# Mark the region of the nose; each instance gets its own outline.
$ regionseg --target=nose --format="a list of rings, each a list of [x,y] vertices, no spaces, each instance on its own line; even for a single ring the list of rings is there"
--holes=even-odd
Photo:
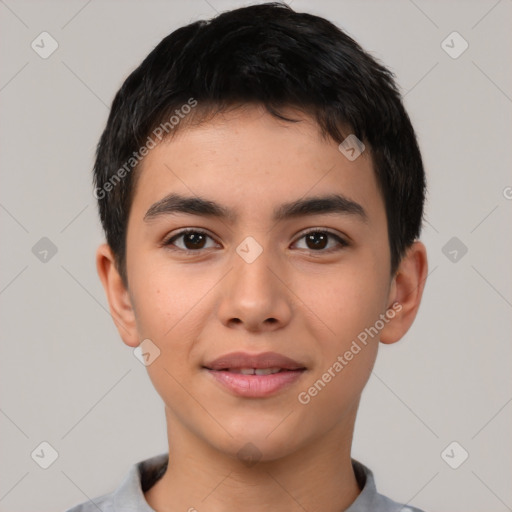
[[[272,256],[270,250],[265,250],[253,261],[249,263],[236,253],[233,258],[233,267],[223,282],[222,296],[218,311],[220,319],[225,326],[254,332],[263,331],[269,332],[279,329],[288,324],[292,315],[292,300],[293,294],[287,286],[283,268]]]

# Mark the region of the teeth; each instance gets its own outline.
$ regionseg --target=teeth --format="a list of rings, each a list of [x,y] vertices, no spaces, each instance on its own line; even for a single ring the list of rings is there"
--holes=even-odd
[[[246,375],[268,375],[278,373],[282,369],[278,367],[272,367],[274,368],[258,369],[251,368],[231,369],[229,370],[230,372],[243,374]]]
[[[255,369],[255,374],[258,375],[266,375],[278,373],[281,369],[282,368],[269,368],[265,369]]]

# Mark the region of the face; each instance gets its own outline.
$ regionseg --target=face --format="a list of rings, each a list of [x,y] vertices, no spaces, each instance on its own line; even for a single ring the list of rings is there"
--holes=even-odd
[[[168,422],[204,445],[234,456],[248,441],[255,445],[264,461],[281,457],[323,438],[327,432],[346,429],[354,421],[360,395],[370,375],[377,352],[379,336],[368,336],[364,345],[362,332],[395,321],[383,316],[392,305],[395,284],[390,276],[390,255],[384,201],[379,192],[368,151],[352,162],[340,152],[335,142],[323,139],[313,121],[303,114],[292,113],[302,119],[299,124],[280,121],[256,106],[216,116],[211,122],[179,132],[175,138],[156,147],[145,158],[134,197],[127,230],[127,272],[135,333],[132,337],[120,330],[125,342],[133,346],[149,338],[160,352],[146,370],[165,404]],[[249,356],[272,352],[294,360],[297,366],[271,375],[242,375],[219,368],[236,363],[225,361],[211,370],[213,360],[235,351]],[[197,201],[194,212],[186,202],[170,201],[171,194],[214,202],[220,211]],[[337,195],[338,201],[307,202],[313,198],[332,200]],[[298,201],[305,202],[303,209],[289,206]],[[267,364],[280,367],[280,359]]]

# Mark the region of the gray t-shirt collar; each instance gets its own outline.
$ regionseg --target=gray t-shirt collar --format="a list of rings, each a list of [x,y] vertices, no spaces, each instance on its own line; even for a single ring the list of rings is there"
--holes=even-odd
[[[129,472],[116,491],[112,492],[112,512],[154,512],[145,499],[144,494],[165,472],[168,461],[168,453],[164,453],[140,462],[132,466]],[[416,508],[395,502],[377,492],[374,477],[372,471],[361,463],[352,458],[352,463],[358,483],[361,489],[361,493],[345,512],[424,512]]]

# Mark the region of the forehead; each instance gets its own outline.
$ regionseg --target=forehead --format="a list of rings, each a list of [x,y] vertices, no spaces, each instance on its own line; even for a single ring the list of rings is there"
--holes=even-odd
[[[302,112],[288,111],[287,116],[300,121],[295,123],[278,119],[263,108],[254,106],[219,114],[201,125],[185,127],[150,151],[140,167],[132,208],[142,218],[150,207],[171,192],[217,200],[236,214],[237,219],[256,210],[275,216],[276,206],[303,197],[338,193],[355,202],[367,204],[366,209],[371,216],[384,208],[377,186],[369,150],[351,162],[340,150],[336,141],[322,137],[319,127],[313,119]]]

